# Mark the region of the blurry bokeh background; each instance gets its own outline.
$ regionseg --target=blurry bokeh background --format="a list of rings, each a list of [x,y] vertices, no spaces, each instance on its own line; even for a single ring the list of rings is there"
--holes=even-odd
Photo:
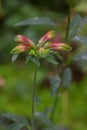
[[[18,34],[26,35],[36,42],[37,42],[40,37],[46,32],[50,30],[56,30],[57,33],[60,34],[60,38],[65,36],[66,27],[67,23],[67,17],[69,5],[68,0],[42,0],[44,1],[38,0],[0,0],[0,113],[13,113],[26,116],[28,118],[30,117],[31,113],[31,90],[33,79],[33,67],[32,63],[26,64],[24,62],[24,57],[20,57],[17,61],[16,63],[12,64],[11,62],[11,58],[10,51],[17,43],[14,42],[14,36]],[[59,97],[59,101],[57,107],[57,109],[54,122],[60,125],[61,124],[67,124],[74,130],[83,130],[81,129],[87,130],[87,63],[83,64],[81,64],[76,66],[75,64],[71,66],[73,75],[72,83],[68,89],[69,93],[68,94],[68,103],[64,102],[63,103],[62,93],[60,93]],[[39,71],[38,74],[38,79],[37,83],[38,89],[38,94],[41,98],[42,99],[38,101],[42,103],[37,103],[37,111],[41,111],[45,112],[50,107],[51,109],[54,97],[50,96],[50,85],[49,80],[50,76],[57,74],[55,71],[55,67],[49,64],[44,62],[41,66]],[[32,25],[21,27],[15,27],[14,25],[19,22],[28,19],[33,18],[38,16],[44,17],[48,17],[51,19],[56,23],[57,27],[51,26],[50,24],[48,25]],[[83,17],[87,16],[87,0],[71,0],[72,12],[72,17],[77,14],[79,14]],[[80,33],[85,34],[83,35],[87,36],[87,24],[86,24]],[[67,104],[67,108],[66,107],[64,108]],[[79,51],[81,51],[81,47]],[[68,113],[64,113],[64,111],[66,112]],[[85,50],[87,50],[86,47]]]

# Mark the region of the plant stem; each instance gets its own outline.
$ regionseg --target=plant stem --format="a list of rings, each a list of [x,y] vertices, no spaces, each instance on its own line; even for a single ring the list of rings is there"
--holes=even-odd
[[[36,84],[37,72],[37,65],[35,65],[34,80],[32,90],[32,130],[35,130],[35,123],[34,119],[35,109],[35,102],[36,90]]]
[[[68,39],[70,26],[71,12],[71,2],[70,4],[71,0],[69,3],[69,9],[68,16],[68,20],[66,32],[65,38],[65,42],[68,42]],[[56,93],[55,98],[53,104],[52,110],[51,113],[50,120],[53,121],[55,113],[56,108],[58,101],[58,96],[59,88]]]
[[[62,116],[61,120],[63,124],[63,125],[67,125],[68,121],[68,110],[69,96],[68,98],[69,94],[68,96],[68,90],[67,89],[63,91],[65,92],[62,93],[62,114],[61,118]],[[65,42],[68,42],[69,38],[68,39],[69,35],[70,24],[71,18],[71,6],[72,0],[67,1],[69,2],[69,6],[68,15],[68,20],[66,32],[65,38]]]
[[[56,107],[58,102],[58,96],[59,88],[56,92],[55,98],[54,99],[53,106],[51,111],[50,120],[53,122],[55,114]]]
[[[69,1],[69,5],[68,16],[68,20],[66,32],[65,38],[65,42],[68,42],[68,39],[70,26],[71,14],[71,3]]]

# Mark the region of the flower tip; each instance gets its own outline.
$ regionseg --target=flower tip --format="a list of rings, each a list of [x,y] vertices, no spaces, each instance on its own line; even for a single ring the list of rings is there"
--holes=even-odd
[[[14,37],[14,41],[21,42],[23,41],[21,41],[22,39],[22,35],[18,35]]]
[[[70,45],[66,44],[65,44],[63,49],[66,51],[71,51],[72,49],[72,48]]]
[[[47,42],[47,41],[55,36],[55,32],[56,31],[52,30],[48,32],[40,38],[39,43],[43,43]]]

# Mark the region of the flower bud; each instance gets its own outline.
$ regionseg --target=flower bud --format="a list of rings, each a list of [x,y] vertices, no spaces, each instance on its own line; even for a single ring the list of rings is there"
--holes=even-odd
[[[40,38],[39,43],[39,44],[44,43],[49,40],[49,39],[54,37],[55,33],[55,31],[50,31],[48,32],[43,36]]]
[[[31,46],[29,44],[25,43],[21,44],[20,44],[11,50],[11,54],[20,53],[24,52],[31,49]]]
[[[14,39],[15,41],[23,43],[27,43],[31,45],[34,45],[34,42],[28,38],[22,35],[17,35]]]
[[[67,44],[63,43],[50,43],[52,44],[48,44],[44,47],[55,50],[60,50],[69,51],[73,49]]]

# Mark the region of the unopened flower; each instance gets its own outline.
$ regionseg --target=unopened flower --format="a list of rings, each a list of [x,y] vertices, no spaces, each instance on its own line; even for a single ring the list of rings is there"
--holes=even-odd
[[[41,37],[38,43],[44,43],[55,36],[55,31],[51,31],[47,32],[44,36]]]
[[[50,44],[46,44],[45,47],[53,50],[61,50],[59,51],[63,50],[70,51],[71,49],[71,48],[68,44],[62,43],[48,43]]]
[[[15,37],[14,40],[21,43],[27,43],[31,45],[34,45],[34,42],[25,36],[21,35],[19,35]]]
[[[23,44],[20,44],[11,50],[11,54],[17,53],[21,53],[31,49],[31,46],[30,45],[26,43],[21,43]]]

